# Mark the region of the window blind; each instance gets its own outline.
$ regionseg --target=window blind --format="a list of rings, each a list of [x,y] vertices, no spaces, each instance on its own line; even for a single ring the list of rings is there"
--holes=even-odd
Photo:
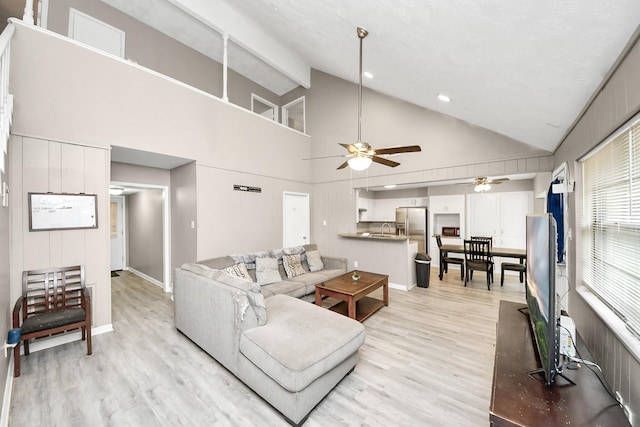
[[[636,117],[633,121],[601,146],[583,162],[583,222],[581,229],[583,248],[583,280],[588,287],[623,320],[631,331],[640,337],[640,118]]]

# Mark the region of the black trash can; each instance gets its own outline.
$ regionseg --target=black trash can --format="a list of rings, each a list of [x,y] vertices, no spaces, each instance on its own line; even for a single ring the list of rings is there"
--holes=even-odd
[[[431,257],[427,254],[422,252],[418,252],[415,258],[416,268],[417,286],[420,287],[428,288],[429,286],[430,271]]]

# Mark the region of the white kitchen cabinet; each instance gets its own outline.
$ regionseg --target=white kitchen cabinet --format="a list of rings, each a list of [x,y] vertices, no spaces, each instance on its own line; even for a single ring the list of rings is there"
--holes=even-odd
[[[434,213],[464,213],[464,195],[447,195],[445,196],[431,196],[429,199],[429,206],[430,210]]]
[[[465,221],[465,200],[464,195],[443,195],[441,196],[429,196],[429,221],[430,253],[432,257],[432,263],[438,263],[439,253],[436,240],[433,235],[438,234],[442,234],[442,227],[459,227],[461,237],[442,237],[442,244],[455,244],[459,245],[463,244],[462,239],[464,235]],[[449,267],[458,268],[454,265]]]
[[[493,236],[493,245],[497,247],[526,249],[526,216],[533,212],[533,191],[523,191],[521,192],[489,193],[472,194],[467,196],[468,214],[468,231],[466,238],[473,236]],[[496,272],[500,270],[501,258],[494,258]],[[514,262],[514,259],[505,259],[505,262]]]
[[[373,200],[362,196],[361,193],[364,190],[357,190],[356,201],[356,222],[363,221],[367,221],[371,220],[372,209],[371,202]]]
[[[395,222],[395,209],[400,206],[401,200],[397,199],[374,199],[372,203],[376,206],[373,210],[373,219],[377,221]]]
[[[468,238],[471,236],[493,236],[494,240],[494,245],[496,245],[499,232],[500,224],[498,203],[499,197],[497,193],[482,193],[478,194],[469,195],[469,215],[468,219],[469,229],[469,233],[464,237]]]
[[[485,193],[468,195],[468,232],[467,237],[474,236],[492,236],[494,246],[525,249],[526,243],[526,215],[533,213],[533,192],[528,191],[520,192],[492,193]]]

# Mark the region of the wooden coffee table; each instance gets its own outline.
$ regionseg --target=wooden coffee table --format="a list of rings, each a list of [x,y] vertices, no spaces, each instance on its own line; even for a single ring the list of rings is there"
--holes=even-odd
[[[327,281],[316,286],[315,295],[315,299],[316,305],[322,305],[322,296],[328,296],[342,301],[329,309],[345,315],[362,322],[381,307],[389,305],[388,288],[388,275],[365,272],[358,270],[360,277],[358,281],[353,281],[352,276],[353,272],[349,272],[339,277]],[[367,296],[380,287],[383,287],[383,300],[372,298]]]

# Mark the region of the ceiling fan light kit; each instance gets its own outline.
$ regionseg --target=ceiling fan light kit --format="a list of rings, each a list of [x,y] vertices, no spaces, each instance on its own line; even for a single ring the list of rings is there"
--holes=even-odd
[[[475,192],[484,192],[488,191],[492,188],[490,184],[500,184],[505,181],[509,181],[509,178],[490,179],[487,177],[476,177],[473,182]]]
[[[367,169],[371,165],[372,161],[372,159],[368,157],[364,156],[357,156],[348,160],[347,162],[350,168],[356,171],[362,171]]]
[[[491,185],[490,185],[487,183],[483,183],[475,186],[474,191],[477,192],[481,192],[488,191],[491,189]]]

